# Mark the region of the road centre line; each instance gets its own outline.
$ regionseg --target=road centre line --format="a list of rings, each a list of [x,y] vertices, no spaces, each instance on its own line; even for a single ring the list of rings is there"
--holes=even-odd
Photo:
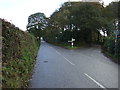
[[[61,55],[61,53],[56,50],[56,53],[60,55],[68,62],[72,65],[76,65],[74,64],[65,57]]]
[[[88,74],[84,73],[85,75],[86,76],[99,86],[105,90],[107,90],[103,85],[98,82],[90,76]]]
[[[66,58],[63,56],[65,60],[69,62],[71,65],[76,65],[74,64]]]
[[[57,51],[55,52],[60,55],[62,55]]]
[[[105,90],[107,90],[105,87],[93,78],[87,74],[85,72],[84,75],[88,77],[90,79],[100,87]],[[60,55],[68,62],[72,65],[76,65],[74,64],[69,60],[65,57],[59,52],[56,50],[56,53]]]

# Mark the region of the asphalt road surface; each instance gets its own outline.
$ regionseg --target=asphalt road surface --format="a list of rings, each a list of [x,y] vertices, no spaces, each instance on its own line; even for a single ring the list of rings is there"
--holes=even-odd
[[[104,88],[102,89],[111,88],[118,88],[118,64],[117,64],[113,62],[108,58],[104,56],[101,52],[100,48],[90,47],[92,48],[82,48],[74,50],[70,50],[55,46],[42,41],[41,44],[38,54],[32,78],[30,81],[30,88]]]

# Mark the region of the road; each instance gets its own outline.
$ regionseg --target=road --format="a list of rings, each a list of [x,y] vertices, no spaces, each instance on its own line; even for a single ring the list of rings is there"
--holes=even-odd
[[[100,48],[90,47],[92,48],[82,48],[74,50],[70,50],[55,46],[42,41],[41,44],[38,54],[32,78],[30,81],[30,88],[104,88],[102,89],[111,88],[118,88],[118,64],[117,64],[113,62],[108,58],[104,56],[101,52]]]

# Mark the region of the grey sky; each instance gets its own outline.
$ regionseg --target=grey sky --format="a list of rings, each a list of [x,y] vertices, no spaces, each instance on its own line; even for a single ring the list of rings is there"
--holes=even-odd
[[[45,14],[48,17],[58,8],[65,2],[68,1],[81,1],[79,0],[0,0],[0,9],[1,15],[0,13],[0,18],[3,18],[7,20],[8,21],[9,21],[21,29],[25,31],[26,29],[27,22],[28,18],[28,16],[37,12],[41,12]],[[114,0],[103,0],[105,4],[106,5],[107,5]]]

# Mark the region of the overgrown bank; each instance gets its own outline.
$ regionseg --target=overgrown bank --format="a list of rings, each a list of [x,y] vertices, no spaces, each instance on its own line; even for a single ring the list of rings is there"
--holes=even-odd
[[[114,33],[113,35],[112,35],[108,37],[106,37],[102,50],[102,51],[106,56],[112,58],[110,59],[114,59],[112,60],[118,63],[120,63],[120,39],[118,36],[116,40]],[[120,34],[118,35],[119,37],[120,35]]]
[[[26,87],[32,70],[34,65],[35,57],[36,57],[39,44],[35,37],[26,32],[21,31],[20,29],[16,27],[12,24],[4,20],[2,20],[2,51],[2,87],[5,88],[9,88],[7,87],[13,88],[17,88]]]

